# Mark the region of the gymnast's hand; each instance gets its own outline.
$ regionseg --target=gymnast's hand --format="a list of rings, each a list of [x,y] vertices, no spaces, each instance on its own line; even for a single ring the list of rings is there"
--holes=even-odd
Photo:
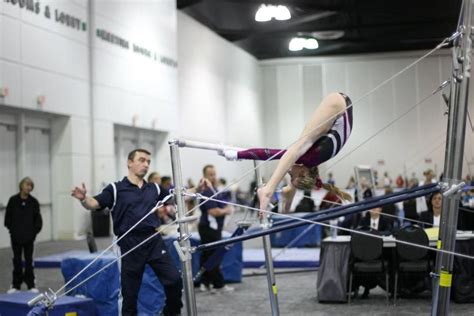
[[[72,196],[81,201],[83,201],[86,197],[87,190],[84,183],[82,183],[82,187],[75,187],[71,192],[71,196]]]
[[[264,210],[265,211],[266,211],[270,203],[271,198],[273,193],[265,186],[263,186],[257,190],[257,194],[259,199],[260,205],[259,218],[262,219],[265,214]]]
[[[229,161],[234,161],[238,160],[238,151],[234,149],[224,149],[226,150],[219,151],[219,155],[223,156]]]

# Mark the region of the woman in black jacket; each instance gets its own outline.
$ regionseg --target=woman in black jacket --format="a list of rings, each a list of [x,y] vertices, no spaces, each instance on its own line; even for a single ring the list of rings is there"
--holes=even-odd
[[[424,228],[439,227],[440,225],[440,220],[442,205],[442,195],[439,191],[430,196],[428,206],[428,210],[420,214],[420,221],[424,222]]]
[[[13,279],[11,288],[7,293],[13,293],[21,289],[21,285],[24,281],[31,292],[38,292],[35,286],[35,280],[33,266],[33,258],[34,242],[38,233],[42,230],[42,219],[38,200],[30,194],[34,187],[34,184],[31,178],[25,177],[20,182],[19,186],[20,192],[9,199],[6,209],[5,220],[5,226],[9,231],[11,239],[11,244],[13,252]],[[25,264],[24,272],[22,265],[22,254],[24,254]]]

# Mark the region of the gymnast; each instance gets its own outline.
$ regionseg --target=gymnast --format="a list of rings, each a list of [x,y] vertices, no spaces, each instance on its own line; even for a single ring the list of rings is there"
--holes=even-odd
[[[253,148],[245,150],[226,149],[219,153],[229,160],[249,159],[254,160],[280,160],[276,168],[268,182],[257,191],[260,202],[260,209],[265,211],[279,183],[287,172],[292,180],[283,188],[282,193],[285,200],[285,210],[288,210],[297,189],[304,190],[310,190],[314,188],[323,188],[337,195],[345,200],[351,200],[351,196],[333,185],[328,183],[323,183],[319,175],[318,166],[336,155],[346,143],[351,133],[353,122],[351,99],[343,93],[332,93],[326,96],[313,113],[310,119],[303,130],[299,139],[286,150],[262,148]]]

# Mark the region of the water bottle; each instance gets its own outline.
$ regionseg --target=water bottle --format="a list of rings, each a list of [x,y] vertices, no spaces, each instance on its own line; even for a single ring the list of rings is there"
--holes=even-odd
[[[338,220],[336,219],[332,219],[334,220],[330,220],[329,223],[331,225],[330,228],[330,235],[332,239],[336,239],[337,237],[337,229],[338,228],[334,227],[338,225]]]

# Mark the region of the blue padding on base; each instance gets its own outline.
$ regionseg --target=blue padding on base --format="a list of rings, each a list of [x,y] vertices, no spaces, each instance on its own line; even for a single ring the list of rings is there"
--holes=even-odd
[[[120,284],[118,264],[114,264],[71,293],[72,295],[81,294],[93,299],[95,303],[97,315],[118,315],[118,304]],[[138,308],[139,314],[148,315],[158,314],[164,306],[165,296],[163,287],[150,267],[146,266],[145,272],[139,294],[138,301]],[[61,266],[62,271],[66,282],[80,271],[96,257],[99,253],[91,254],[86,251],[71,251],[45,257],[37,258],[36,262],[43,266],[52,266],[56,267]],[[226,282],[240,282],[242,278],[242,271],[243,267],[242,258],[242,242],[235,244],[225,255],[222,264],[222,271]],[[90,267],[67,288],[68,289],[85,279],[116,258],[114,254],[109,253],[99,259]],[[181,263],[173,245],[174,237],[165,237],[164,241],[178,269],[181,270]],[[200,251],[193,255],[193,273],[196,274],[199,269]],[[198,235],[194,235],[191,239],[191,244],[196,247],[199,244],[200,240]]]
[[[119,309],[118,301],[120,290],[120,280],[118,264],[115,263],[78,288],[71,292],[72,295],[81,294],[93,299],[95,303],[97,315],[118,315]],[[138,300],[138,310],[139,314],[148,315],[158,314],[164,306],[164,291],[162,286],[158,279],[150,267],[146,266],[139,293]],[[65,282],[67,282],[93,260],[96,254],[87,254],[78,255],[77,253],[75,258],[70,257],[63,260],[61,266]],[[78,277],[67,289],[71,288],[117,258],[111,253],[100,258]]]
[[[272,249],[273,264],[275,268],[314,268],[319,267],[320,263],[319,261],[320,253],[320,249],[318,248],[309,249],[295,248],[290,248],[281,253],[282,249]],[[265,266],[265,261],[264,250],[260,248],[254,249],[245,249],[243,254],[244,260],[244,268],[259,268]]]
[[[75,257],[82,256],[90,254],[90,252],[85,250],[70,250],[72,251],[68,251],[60,253],[42,257],[34,258],[34,267],[37,268],[60,268],[62,260],[69,257]]]
[[[80,294],[91,298],[95,301],[97,315],[118,315],[118,311],[119,283],[119,271],[117,263],[112,265],[76,289],[69,293],[72,295]],[[95,258],[96,254],[78,254],[74,257],[65,258],[61,264],[61,269],[66,283],[70,280]],[[68,290],[108,264],[115,259],[115,255],[110,253],[103,256],[95,262],[65,289]]]
[[[243,265],[242,258],[242,242],[234,244],[234,245],[224,256],[221,267],[226,282],[241,282]],[[60,268],[62,260],[69,258],[86,258],[86,257],[98,255],[98,253],[91,255],[88,251],[82,250],[74,250],[48,256],[40,257],[34,259],[34,264],[36,268]],[[165,236],[163,239],[178,269],[181,270],[181,263],[179,258],[173,245],[173,241],[176,240],[176,237]],[[197,252],[192,255],[193,276],[199,271],[200,263],[200,252]],[[193,233],[190,239],[192,247],[200,244],[199,234]],[[224,232],[223,233],[226,239],[231,234]]]
[[[76,312],[78,316],[92,316],[96,315],[95,311],[94,302],[88,298],[80,298],[65,296],[58,299],[53,309],[49,310],[48,316],[63,316],[71,312]],[[38,294],[27,292],[19,292],[11,294],[0,294],[0,315],[26,315],[31,309],[27,304],[27,302],[38,295]]]

